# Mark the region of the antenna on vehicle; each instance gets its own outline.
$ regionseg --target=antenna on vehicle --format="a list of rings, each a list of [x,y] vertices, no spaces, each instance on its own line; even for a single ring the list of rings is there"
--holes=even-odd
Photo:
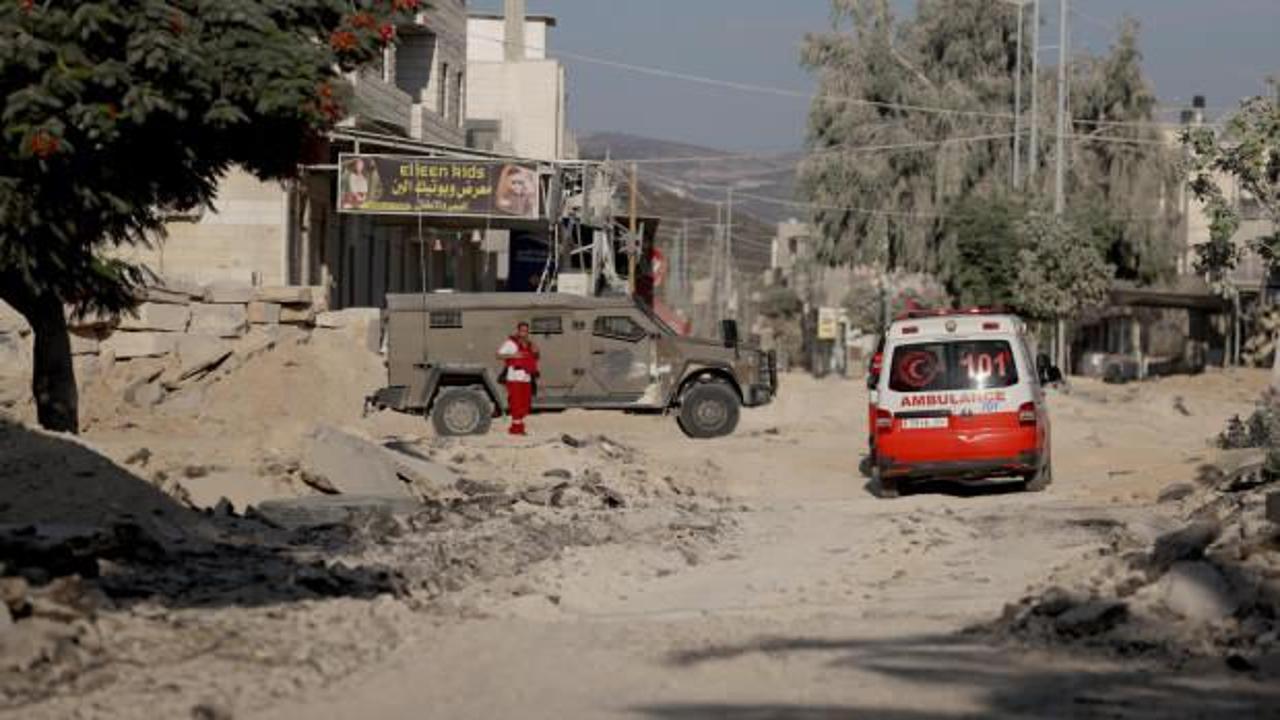
[[[417,213],[417,239],[419,250],[420,272],[420,293],[422,304],[421,310],[422,324],[422,361],[425,365],[429,359],[426,344],[426,340],[429,329],[429,317],[427,309],[427,277],[428,279],[426,244],[423,229],[423,214]]]

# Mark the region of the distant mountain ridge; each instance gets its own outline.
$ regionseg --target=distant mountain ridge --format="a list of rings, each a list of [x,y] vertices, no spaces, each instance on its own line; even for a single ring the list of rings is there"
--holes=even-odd
[[[647,163],[641,167],[643,181],[648,184],[662,186],[673,192],[694,197],[708,204],[723,201],[731,185],[736,193],[735,214],[749,215],[770,226],[794,218],[804,220],[808,214],[804,207],[786,203],[796,200],[796,168],[805,155],[801,151],[779,154],[741,154],[695,145],[614,132],[584,133],[578,140],[580,154],[586,159],[645,160],[660,159],[679,159],[673,162]]]

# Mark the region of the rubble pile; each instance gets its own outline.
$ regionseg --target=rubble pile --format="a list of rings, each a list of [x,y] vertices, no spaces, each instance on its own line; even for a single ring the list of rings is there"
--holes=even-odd
[[[1226,452],[1219,461],[1202,469],[1198,485],[1171,486],[1161,497],[1161,503],[1177,512],[1167,520],[1174,526],[1161,532],[1116,524],[1106,546],[1068,566],[1057,569],[1044,584],[1004,610],[1002,618],[972,630],[1031,646],[1071,646],[1124,656],[1152,657],[1177,664],[1219,658],[1234,670],[1280,676],[1280,525],[1268,513],[1268,497],[1274,494],[1277,479],[1266,470],[1266,450]]]
[[[369,603],[384,609],[344,620],[362,638],[359,650],[323,661],[280,658],[276,672],[290,676],[288,683],[325,682],[393,649],[399,637],[385,627],[387,616],[423,610],[470,585],[514,577],[570,548],[615,543],[643,543],[671,547],[690,557],[706,551],[731,524],[709,499],[669,478],[653,480],[638,468],[648,464],[637,450],[605,437],[558,437],[526,446],[458,440],[368,439],[351,431],[320,425],[309,435],[310,451],[295,459],[279,457],[271,471],[309,479],[310,495],[269,499],[242,507],[224,498],[200,510],[175,488],[221,478],[216,467],[161,483],[135,475],[153,462],[150,451],[139,450],[115,464],[85,441],[8,424],[0,426],[0,467],[10,485],[0,491],[0,711],[167,668],[180,673],[181,659],[208,653],[232,663],[246,652],[281,653],[280,647],[314,648],[315,642],[297,628],[334,612],[334,604]]]

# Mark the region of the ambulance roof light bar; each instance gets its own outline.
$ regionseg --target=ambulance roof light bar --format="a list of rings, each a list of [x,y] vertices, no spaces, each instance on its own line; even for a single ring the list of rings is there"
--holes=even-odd
[[[968,315],[1008,314],[1008,310],[1001,306],[977,306],[961,309],[938,309],[908,310],[898,315],[894,320],[908,320]]]

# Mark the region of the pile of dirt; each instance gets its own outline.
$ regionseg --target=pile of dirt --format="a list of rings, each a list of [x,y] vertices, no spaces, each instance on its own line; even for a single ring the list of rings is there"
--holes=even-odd
[[[1117,655],[1150,657],[1179,665],[1203,660],[1224,661],[1233,669],[1272,677],[1280,675],[1280,528],[1266,518],[1267,495],[1276,488],[1276,478],[1267,472],[1265,451],[1223,453],[1216,463],[1204,466],[1197,483],[1172,485],[1160,497],[1167,514],[1143,526],[1108,523],[1106,546],[1058,570],[1018,602],[1007,606],[1000,619],[972,631],[1029,646],[1066,646]]]
[[[346,438],[350,464],[326,482],[344,487],[349,477],[384,474],[402,489],[369,496],[317,491],[240,506],[224,499],[204,511],[192,507],[179,491],[184,482],[218,480],[217,472],[164,484],[134,473],[151,460],[136,453],[129,464],[113,462],[88,441],[7,423],[0,426],[0,529],[0,711],[105,686],[174,676],[244,673],[248,645],[276,657],[272,670],[289,688],[331,680],[393,649],[401,639],[385,626],[389,619],[432,608],[464,587],[518,576],[569,548],[619,543],[674,547],[687,554],[705,553],[732,524],[715,510],[718,503],[670,480],[651,482],[638,466],[649,464],[639,451],[604,437],[562,437],[524,445],[509,442],[478,449],[476,441]],[[319,661],[309,655],[323,645],[298,627],[328,623],[336,604],[353,610],[341,625],[343,657]],[[318,460],[283,458],[277,472],[302,478]],[[185,716],[190,708],[173,706],[160,716]],[[327,428],[323,436],[329,443],[341,432]]]

